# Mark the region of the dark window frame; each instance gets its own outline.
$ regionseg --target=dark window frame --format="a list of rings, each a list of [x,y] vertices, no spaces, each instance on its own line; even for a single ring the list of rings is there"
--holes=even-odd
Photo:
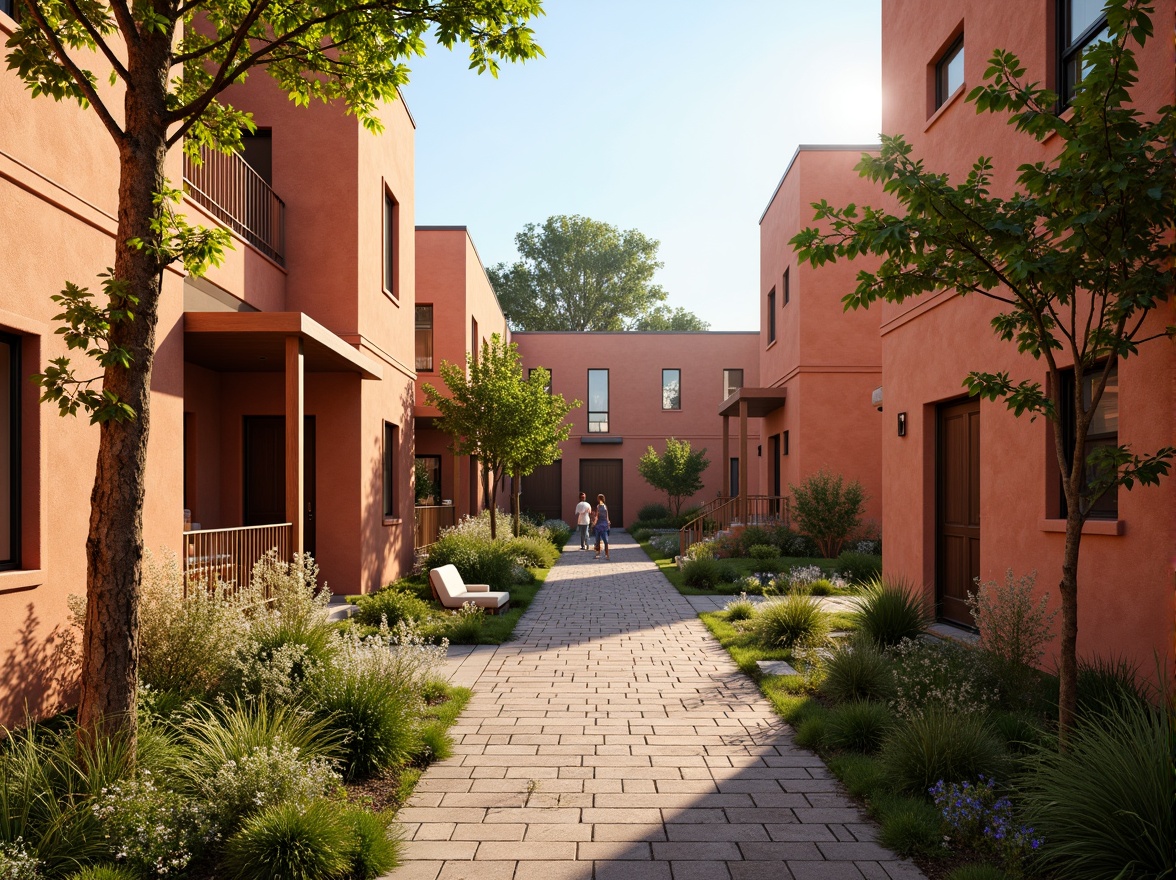
[[[723,381],[724,401],[728,398],[743,386],[743,378],[744,370],[741,368],[724,368],[723,373]],[[728,374],[734,374],[739,373],[739,379],[738,384],[734,385],[730,382]]]
[[[662,373],[661,394],[663,411],[682,411],[682,383],[681,374],[682,372],[680,368],[663,368]],[[667,373],[676,373],[678,386],[676,406],[666,406],[666,377]]]
[[[774,287],[767,293],[768,335],[768,345],[776,341],[776,311],[775,307],[776,299],[776,288]]]
[[[945,104],[948,100],[965,81],[961,64],[961,72],[960,81],[955,87],[951,86],[950,78],[951,66],[957,56],[962,56],[964,52],[964,34],[960,33],[940,56],[935,65],[935,109],[937,110]]]
[[[416,461],[426,460],[431,462],[435,462],[435,467],[431,469],[435,471],[435,479],[434,483],[436,494],[434,497],[434,503],[439,505],[442,494],[442,478],[443,456],[436,454],[416,454],[414,457],[414,470]],[[415,501],[415,491],[414,493],[414,503]]]
[[[435,353],[435,310],[433,304],[429,303],[415,304],[414,313],[414,339],[415,369],[419,372],[426,372],[431,373],[435,371],[436,360]],[[417,334],[427,329],[429,342],[428,349],[427,366],[422,366],[423,359],[419,349],[420,338]],[[428,309],[428,326],[421,324],[421,309]]]
[[[785,268],[782,279],[782,307],[788,305],[790,301],[790,272],[789,268]]]
[[[1059,99],[1059,111],[1068,107],[1076,86],[1081,82],[1081,54],[1107,29],[1107,19],[1104,11],[1098,16],[1074,39],[1070,39],[1070,27],[1073,11],[1073,0],[1058,0],[1056,18],[1058,68],[1057,73],[1057,91]]]
[[[1062,372],[1061,414],[1063,429],[1064,455],[1069,468],[1071,461],[1076,429],[1073,401],[1075,376],[1072,368]],[[1107,491],[1099,500],[1087,516],[1091,520],[1118,520],[1118,486]],[[1119,430],[1113,432],[1087,433],[1085,456],[1099,446],[1118,445]],[[1066,479],[1063,473],[1058,489],[1061,517],[1065,518],[1069,514],[1062,482]],[[1083,383],[1092,383],[1100,376],[1104,363],[1087,368]],[[1107,393],[1112,387],[1110,379],[1099,403],[1100,407],[1111,403]],[[1111,372],[1114,382],[1114,397],[1118,398],[1118,373],[1116,365]]]
[[[0,0],[0,13],[3,13],[15,21],[19,21],[20,19],[18,4],[18,0]]]
[[[587,432],[593,434],[605,434],[609,433],[610,420],[609,416],[610,408],[609,368],[588,368],[587,373],[587,387],[588,415]],[[592,373],[604,373],[604,409],[592,409]],[[603,419],[598,418],[603,414]]]
[[[0,333],[0,340],[10,347],[10,367],[9,390],[11,411],[9,428],[10,458],[9,466],[10,494],[10,545],[12,549],[11,558],[0,561],[0,570],[17,570],[22,568],[22,450],[21,442],[22,420],[22,340],[20,336],[8,333]]]
[[[399,224],[399,203],[389,187],[385,185],[383,189],[383,250],[382,283],[384,292],[395,302],[399,303],[399,294],[397,280],[398,261],[397,256],[399,240],[398,228]]]
[[[382,489],[383,515],[384,520],[400,519],[399,502],[399,487],[397,481],[397,457],[399,453],[399,425],[385,420],[383,424],[382,454],[383,485]]]
[[[782,432],[782,455],[787,456],[790,454],[790,433],[787,429]]]

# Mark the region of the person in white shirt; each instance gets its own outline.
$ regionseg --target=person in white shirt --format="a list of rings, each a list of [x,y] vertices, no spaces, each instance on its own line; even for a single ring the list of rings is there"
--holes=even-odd
[[[580,540],[580,550],[588,550],[588,531],[590,523],[592,510],[591,506],[586,500],[586,493],[580,492],[579,501],[575,509],[575,514]]]

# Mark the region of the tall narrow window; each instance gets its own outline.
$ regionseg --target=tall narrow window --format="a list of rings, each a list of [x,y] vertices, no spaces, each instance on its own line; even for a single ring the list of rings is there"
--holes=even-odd
[[[415,310],[415,367],[417,371],[433,372],[434,368],[434,350],[433,305],[416,305]]]
[[[1063,105],[1067,105],[1073,96],[1075,88],[1082,80],[1090,67],[1083,59],[1084,51],[1094,44],[1109,38],[1106,17],[1103,12],[1104,0],[1059,0],[1058,11],[1059,60],[1060,66],[1058,91]]]
[[[681,372],[677,369],[662,369],[662,410],[681,410]]]
[[[385,421],[383,435],[383,517],[388,518],[395,518],[399,516],[398,507],[399,494],[397,484],[397,470],[396,465],[399,442],[399,426]]]
[[[723,374],[723,399],[728,398],[743,386],[743,369],[724,369]]]
[[[396,200],[389,191],[385,190],[383,220],[384,228],[383,285],[386,293],[394,299],[398,296],[396,281],[396,253],[398,212]]]
[[[961,34],[944,53],[936,64],[936,99],[935,104],[936,110],[945,103],[964,82],[964,38]]]
[[[20,342],[18,337],[0,333],[0,570],[20,568],[20,552],[20,413],[21,393],[20,370]]]
[[[783,272],[782,287],[783,306],[789,305],[790,299],[790,280],[789,269],[787,268]]]
[[[783,449],[782,454],[786,456],[789,455],[790,449],[790,438],[789,431],[783,431]]]
[[[768,343],[774,342],[776,338],[776,290],[773,286],[767,297],[768,329]]]
[[[607,433],[609,429],[609,371],[605,369],[589,369],[588,374],[588,433]]]
[[[478,323],[476,318],[471,317],[470,341],[469,341],[473,362],[477,364],[480,356],[480,349],[478,337]]]
[[[1096,449],[1103,447],[1114,447],[1118,445],[1118,427],[1119,403],[1117,368],[1111,371],[1088,430],[1083,456],[1087,457]],[[1073,411],[1074,387],[1074,373],[1065,374],[1063,385],[1063,413],[1067,462],[1071,460],[1075,438],[1075,427],[1076,415]],[[1092,504],[1089,517],[1100,519],[1118,519],[1117,489],[1113,486]],[[1101,373],[1101,367],[1093,367],[1083,378],[1082,393],[1083,407],[1088,408],[1092,399],[1093,387]],[[1101,475],[1097,469],[1088,464],[1084,468],[1082,495],[1088,495],[1088,486]],[[1063,491],[1062,512],[1066,516],[1066,505]]]
[[[272,129],[259,129],[252,133],[242,132],[241,136],[242,146],[242,158],[250,167],[271,188],[273,184],[272,171]]]
[[[416,455],[415,460],[415,500],[418,505],[429,505],[438,503],[441,496],[441,466],[442,457],[438,455]]]

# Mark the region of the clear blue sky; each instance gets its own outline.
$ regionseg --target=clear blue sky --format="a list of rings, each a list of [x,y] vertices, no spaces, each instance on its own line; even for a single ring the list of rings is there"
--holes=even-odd
[[[880,125],[880,0],[841,0],[835,3],[800,0],[741,0],[737,3],[691,0],[545,0],[546,15],[535,21],[536,38],[547,56],[523,65],[504,65],[498,79],[468,71],[466,53],[437,50],[413,63],[412,82],[402,91],[416,122],[416,220],[419,225],[467,225],[486,266],[515,260],[514,235],[528,222],[540,223],[552,214],[581,214],[624,228],[635,228],[661,241],[659,281],[669,293],[669,304],[692,310],[718,330],[757,329],[759,217],[799,143],[862,143],[875,141]]]

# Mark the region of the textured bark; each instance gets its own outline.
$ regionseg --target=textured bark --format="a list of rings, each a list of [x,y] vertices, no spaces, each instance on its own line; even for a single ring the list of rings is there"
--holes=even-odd
[[[127,347],[134,361],[129,368],[108,367],[104,374],[104,388],[132,407],[136,415],[133,419],[102,423],[87,542],[87,598],[78,722],[83,741],[102,736],[123,736],[135,745],[140,583],[144,548],[142,512],[145,492],[147,446],[150,423],[150,388],[163,267],[158,256],[128,245],[130,238],[152,241],[151,223],[158,211],[154,197],[165,188],[166,129],[163,123],[171,34],[132,40],[128,46],[129,79],[125,100],[125,137],[119,145],[120,174],[118,220],[114,274],[138,299],[133,320],[113,325],[110,342]]]

